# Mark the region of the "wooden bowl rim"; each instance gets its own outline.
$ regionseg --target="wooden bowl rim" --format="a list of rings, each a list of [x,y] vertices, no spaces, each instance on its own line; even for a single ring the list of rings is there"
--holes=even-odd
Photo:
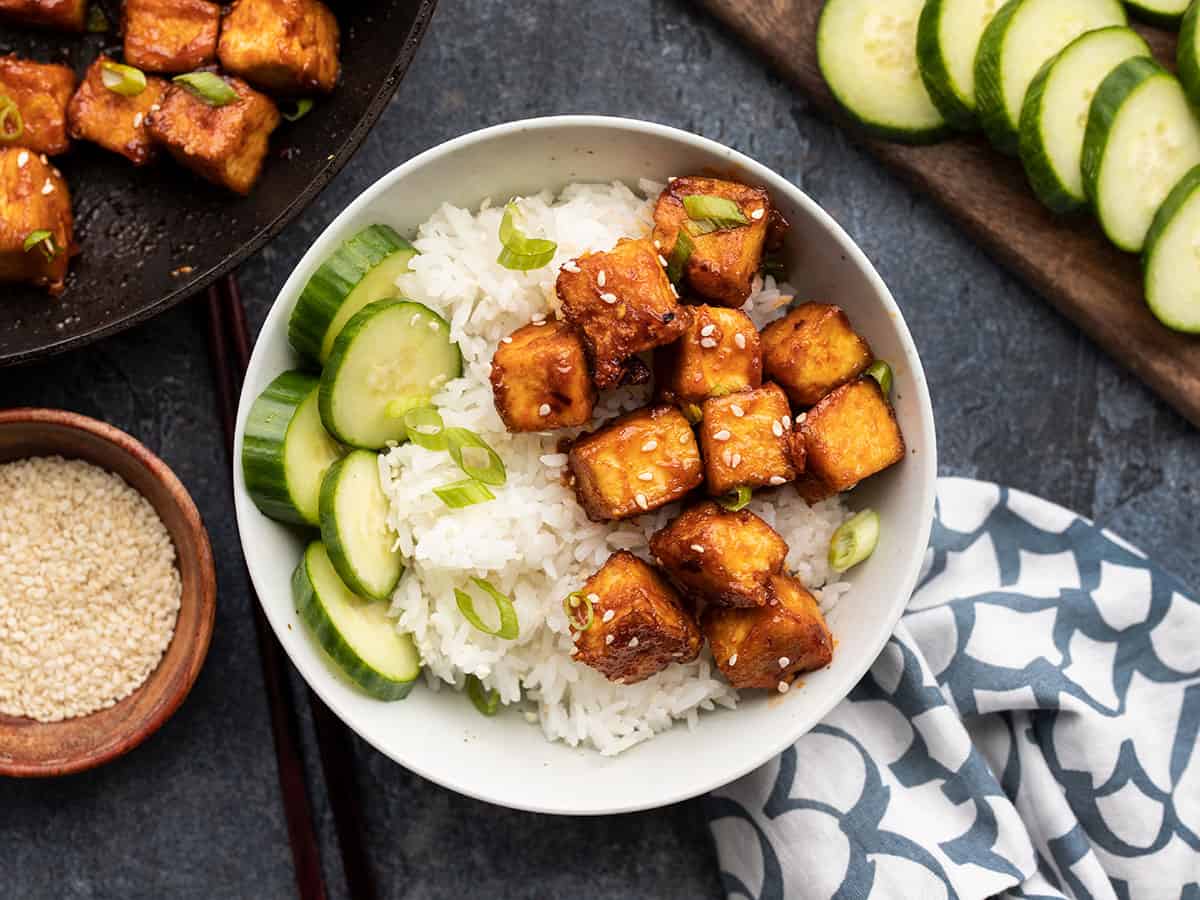
[[[167,493],[182,515],[186,532],[194,543],[199,573],[194,601],[198,604],[200,627],[192,639],[190,652],[184,658],[184,676],[173,693],[136,727],[124,734],[118,733],[98,752],[83,752],[78,757],[31,763],[0,760],[0,776],[28,778],[35,777],[53,777],[81,772],[100,766],[134,749],[160,728],[174,713],[188,696],[207,657],[215,622],[216,600],[216,572],[210,539],[194,501],[187,489],[166,463],[139,441],[127,433],[107,423],[79,413],[49,408],[21,407],[0,411],[0,427],[15,424],[38,424],[69,428],[88,433],[118,448],[165,486]],[[179,566],[180,550],[176,535],[171,535]],[[136,695],[154,675],[154,671],[129,697]],[[188,598],[181,592],[181,608]],[[34,723],[33,727],[49,723]]]

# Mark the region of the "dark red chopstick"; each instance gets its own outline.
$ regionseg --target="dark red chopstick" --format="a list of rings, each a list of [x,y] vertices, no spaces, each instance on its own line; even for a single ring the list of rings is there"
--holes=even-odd
[[[302,900],[327,897],[312,810],[305,782],[303,763],[300,753],[298,717],[288,688],[288,663],[261,610],[251,586],[251,599],[269,700],[282,791],[299,892]],[[307,694],[349,894],[354,900],[375,900],[377,893],[363,838],[363,827],[355,773],[355,761],[349,732],[310,688]],[[250,341],[245,312],[235,275],[229,275],[208,290],[209,347],[216,378],[218,405],[230,459],[233,453],[237,399],[250,356]]]

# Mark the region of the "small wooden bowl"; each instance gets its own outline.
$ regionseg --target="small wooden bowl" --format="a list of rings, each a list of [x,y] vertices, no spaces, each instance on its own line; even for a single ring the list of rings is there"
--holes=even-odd
[[[174,543],[182,585],[181,605],[174,635],[159,665],[139,689],[115,705],[86,716],[51,724],[0,714],[0,776],[47,777],[73,773],[96,767],[130,751],[158,729],[183,702],[199,673],[209,647],[215,616],[216,577],[210,542],[194,502],[175,474],[140,442],[112,426],[79,414],[58,410],[25,408],[0,411],[0,464],[27,457],[56,455],[84,460],[120,476],[147,499],[162,520]]]

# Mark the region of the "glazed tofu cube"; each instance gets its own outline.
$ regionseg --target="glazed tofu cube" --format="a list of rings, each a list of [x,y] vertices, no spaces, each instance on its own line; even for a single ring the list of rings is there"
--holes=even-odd
[[[674,179],[660,195],[655,208],[653,238],[663,255],[670,257],[682,228],[688,228],[688,236],[694,248],[683,268],[683,280],[691,290],[714,303],[733,308],[742,306],[750,296],[752,280],[760,267],[772,213],[769,195],[764,190],[733,182],[710,178],[688,176]],[[706,234],[697,233],[694,225],[688,227],[689,217],[683,199],[689,196],[706,196],[724,198],[736,204],[746,223],[723,227]]]
[[[89,67],[82,82],[68,105],[68,129],[71,137],[91,141],[113,152],[123,155],[136,165],[144,165],[156,156],[157,148],[150,135],[148,120],[152,107],[160,102],[167,87],[167,81],[148,75],[146,89],[134,96],[124,96],[106,88],[102,80],[102,64],[109,60],[102,56]]]
[[[810,407],[834,389],[855,379],[869,367],[873,360],[873,354],[868,342],[855,332],[844,312],[838,306],[816,303],[805,303],[794,308],[784,317],[769,324],[762,333],[764,368],[767,377],[777,382],[784,388],[793,404],[799,407]]]
[[[38,153],[53,155],[64,153],[70,147],[66,126],[66,109],[75,87],[75,76],[70,68],[63,65],[36,63],[10,55],[0,58],[0,92],[14,102],[20,113],[23,131],[19,139],[21,146]]]
[[[617,419],[595,432],[580,436],[569,450],[568,461],[579,501],[592,521],[606,521],[633,517],[679,499],[702,483],[703,473],[699,450],[690,425],[677,408],[664,405],[636,410]]]
[[[581,338],[574,327],[562,321],[541,321],[522,327],[501,342],[492,359],[491,380],[496,410],[510,432],[539,431],[583,425],[591,418],[595,397]]]
[[[154,139],[166,147],[176,160],[206,179],[241,194],[248,194],[257,179],[267,152],[269,137],[281,119],[274,102],[239,79],[230,77],[225,79],[238,95],[238,99],[224,106],[212,106],[180,85],[171,85],[165,93],[159,109],[151,114],[149,128]]]
[[[220,23],[220,5],[206,0],[125,0],[123,11],[124,59],[129,64],[149,72],[184,73],[212,64],[215,60]]]
[[[673,287],[667,278],[657,252],[648,240],[621,239],[611,251],[587,254],[564,265],[557,279],[557,292],[566,318],[581,330],[592,362],[594,380],[600,389],[611,387],[623,381],[626,360],[640,352],[675,341],[684,333],[687,324]]]
[[[285,95],[306,95],[314,92],[329,93],[335,88],[339,71],[339,28],[334,14],[320,0],[238,0],[225,17],[217,53],[222,67],[265,90]]]
[[[51,294],[61,293],[73,248],[73,221],[69,191],[61,174],[38,154],[24,147],[0,147],[0,282],[22,282],[46,287]],[[26,242],[39,231],[50,231],[50,240],[25,248]]]
[[[17,24],[80,32],[85,30],[87,7],[87,0],[0,0],[0,17]]]
[[[703,417],[700,427],[700,438],[705,464],[705,476],[709,493],[714,496],[727,493],[739,487],[778,486],[795,479],[805,465],[795,439],[786,395],[778,385],[768,383],[755,390],[709,399],[702,405]]]
[[[771,576],[769,584],[770,599],[768,605],[751,609],[710,606],[703,616],[702,629],[709,642],[719,671],[737,688],[760,688],[786,691],[798,674],[824,667],[833,660],[833,640],[816,600],[796,578],[782,574]]]
[[[749,317],[742,311],[712,306],[691,306],[686,331],[681,339],[674,343],[657,349],[654,355],[659,399],[681,406],[699,405],[710,396],[719,396],[761,386],[762,360],[759,335]]]
[[[904,441],[893,411],[875,380],[865,376],[832,392],[808,412],[798,431],[806,447],[808,472],[833,494],[848,490],[864,479],[900,461],[905,453]]]
[[[769,577],[780,572],[789,548],[781,536],[762,519],[748,510],[727,511],[714,502],[708,501],[686,511],[650,538],[650,550],[681,590],[700,596],[710,602],[730,606],[762,606],[768,603]]]
[[[575,658],[597,670],[612,682],[628,684],[639,682],[664,669],[673,662],[689,662],[697,658],[702,642],[698,626],[674,589],[656,569],[627,551],[618,551],[582,587],[582,593],[592,602],[593,624],[585,631],[575,633]]]

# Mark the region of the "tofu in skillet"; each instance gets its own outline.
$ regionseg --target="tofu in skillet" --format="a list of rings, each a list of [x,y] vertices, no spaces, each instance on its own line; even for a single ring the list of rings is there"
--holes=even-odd
[[[326,5],[318,0],[237,0],[224,19],[217,53],[222,67],[262,89],[278,94],[294,96],[333,92],[339,73],[339,28],[335,16]]]
[[[75,74],[69,67],[63,65],[39,63],[9,55],[0,57],[0,94],[9,98],[17,106],[24,131],[15,143],[29,150],[50,155],[63,154],[69,147],[66,120],[67,106],[75,88]]]
[[[167,88],[167,81],[148,75],[146,87],[139,95],[125,96],[105,87],[102,76],[103,65],[109,59],[101,55],[89,68],[68,106],[68,129],[71,137],[91,141],[113,152],[121,154],[136,165],[143,165],[155,157],[158,149],[150,135],[148,119],[155,106],[160,103]]]
[[[124,62],[148,72],[169,73],[184,73],[209,65],[215,62],[221,11],[217,3],[206,0],[125,0],[123,10]]]
[[[0,0],[0,18],[16,24],[76,32],[83,32],[86,26],[87,0]]]
[[[44,287],[52,294],[61,293],[73,250],[73,221],[70,195],[65,181],[57,169],[41,155],[27,148],[0,146],[0,282],[19,282]]]

